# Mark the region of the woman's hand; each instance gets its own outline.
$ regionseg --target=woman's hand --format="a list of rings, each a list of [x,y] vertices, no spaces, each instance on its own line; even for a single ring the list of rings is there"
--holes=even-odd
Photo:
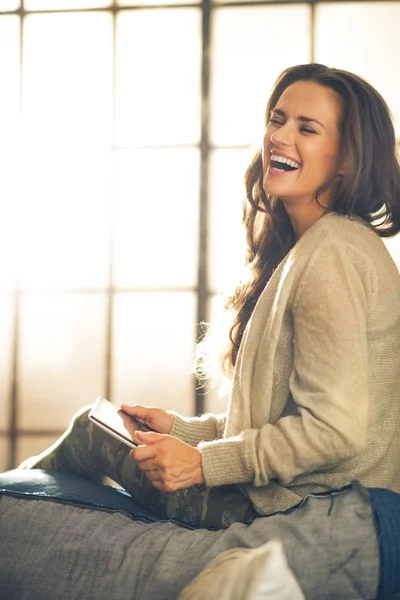
[[[128,429],[132,433],[138,429],[140,429],[140,425],[143,425],[161,434],[169,434],[172,428],[173,422],[173,416],[161,408],[151,407],[147,407],[139,405],[132,405],[122,404],[120,409],[135,419],[139,422],[139,427],[135,425],[134,429],[132,431],[132,427],[128,427],[128,422],[125,423]]]
[[[136,431],[135,435],[143,445],[138,446],[131,451],[131,455],[138,462],[138,466],[142,469],[155,488],[165,492],[172,492],[190,487],[204,482],[200,450],[172,436],[157,433]]]

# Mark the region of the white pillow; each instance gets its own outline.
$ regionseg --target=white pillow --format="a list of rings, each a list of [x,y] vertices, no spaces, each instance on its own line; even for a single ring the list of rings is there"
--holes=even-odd
[[[242,600],[306,600],[294,576],[287,563],[282,544],[279,540],[273,540],[255,549],[241,548],[228,550],[209,563],[205,568],[179,595],[178,600]]]

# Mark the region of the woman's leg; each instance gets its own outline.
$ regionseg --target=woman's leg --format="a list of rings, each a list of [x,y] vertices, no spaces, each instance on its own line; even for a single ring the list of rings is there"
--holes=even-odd
[[[196,527],[226,528],[235,521],[250,523],[257,515],[248,499],[234,485],[209,488],[203,485],[195,486],[172,493],[161,492],[155,489],[130,454],[130,448],[107,433],[93,423],[88,417],[91,406],[82,409],[75,414],[68,429],[52,446],[37,456],[29,458],[20,465],[19,469],[42,469],[70,473],[99,483],[106,476],[119,484],[141,503],[150,508],[163,519],[175,519]]]
[[[198,485],[169,494],[163,493],[164,514],[167,518],[185,522],[197,527],[208,527],[216,529],[225,529],[235,522],[250,524],[258,515],[252,505],[250,500],[241,493],[236,485],[228,485],[209,488],[203,485]]]
[[[39,455],[28,458],[17,468],[22,469],[41,469],[68,473],[101,483],[104,477],[109,477],[138,497],[146,486],[147,479],[129,454],[130,448],[107,433],[93,423],[87,416],[93,406],[85,406],[74,415],[68,428],[55,443]],[[148,487],[152,487],[148,481]]]

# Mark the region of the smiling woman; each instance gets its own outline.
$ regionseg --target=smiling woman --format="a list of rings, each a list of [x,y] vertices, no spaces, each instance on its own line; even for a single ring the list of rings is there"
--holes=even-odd
[[[228,348],[225,358],[226,370],[231,373],[243,333],[256,302],[276,268],[305,230],[324,214],[330,211],[360,219],[372,226],[380,237],[392,237],[399,231],[400,213],[400,173],[396,150],[395,132],[387,104],[380,94],[366,81],[354,74],[338,69],[331,69],[323,65],[309,64],[290,68],[282,72],[275,85],[266,109],[266,127],[262,152],[257,152],[246,173],[245,180],[247,196],[244,221],[247,229],[249,280],[239,285],[227,304],[236,316],[231,330],[232,346]],[[279,176],[271,162],[271,151],[276,156],[289,156],[301,165],[299,169]]]
[[[97,480],[107,474],[163,519],[175,518],[197,527],[225,528],[235,521],[250,523],[255,517],[285,511],[299,505],[309,494],[332,494],[358,480],[363,486],[384,487],[400,493],[400,403],[396,401],[400,384],[400,276],[381,238],[400,231],[400,169],[395,153],[395,138],[389,112],[381,96],[366,82],[353,74],[314,63],[287,69],[278,80],[269,100],[263,150],[257,153],[246,174],[246,198],[244,220],[247,236],[247,274],[225,304],[232,321],[226,348],[222,349],[223,369],[232,384],[227,414],[184,418],[173,411],[137,405],[122,405],[122,411],[151,427],[151,432],[134,432],[141,444],[132,449],[113,439],[89,420],[87,406],[76,414],[67,432],[48,450],[26,461],[20,468],[41,468],[67,472]]]

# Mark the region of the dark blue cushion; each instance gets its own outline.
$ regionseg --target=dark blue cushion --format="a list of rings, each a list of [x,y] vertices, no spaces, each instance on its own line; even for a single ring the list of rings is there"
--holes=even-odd
[[[159,520],[157,516],[149,509],[143,506],[135,500],[123,489],[99,484],[71,475],[37,469],[33,470],[14,470],[0,474],[0,493],[24,496],[37,497],[86,506],[97,507],[124,512],[135,518],[142,518],[149,521]]]
[[[368,490],[374,510],[379,531],[379,536],[381,559],[381,566],[380,589],[379,597],[382,598],[393,595],[400,595],[400,494],[394,492],[386,489],[378,488],[369,488]]]

